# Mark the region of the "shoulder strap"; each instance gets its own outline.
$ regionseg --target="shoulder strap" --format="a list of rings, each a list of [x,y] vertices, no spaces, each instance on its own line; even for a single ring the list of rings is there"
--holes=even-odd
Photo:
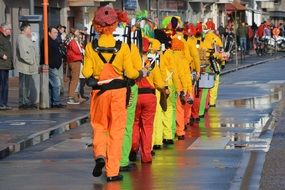
[[[120,41],[116,41],[115,47],[111,48],[99,47],[98,44],[98,39],[94,39],[92,43],[92,48],[93,46],[94,51],[98,53],[98,55],[103,62],[105,64],[110,63],[108,64],[112,64],[116,56],[116,53],[120,50],[122,42]],[[112,53],[112,56],[109,61],[106,60],[102,54],[103,53]]]
[[[116,53],[120,50],[122,43],[121,41],[116,41],[116,43],[114,47],[100,47],[98,44],[98,39],[94,39],[92,43],[92,46],[95,52],[108,53]]]

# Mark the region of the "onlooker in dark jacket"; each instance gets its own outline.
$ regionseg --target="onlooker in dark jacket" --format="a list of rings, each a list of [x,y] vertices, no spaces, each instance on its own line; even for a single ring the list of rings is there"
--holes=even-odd
[[[50,99],[51,107],[54,108],[62,108],[66,105],[62,105],[60,99],[60,86],[59,69],[62,63],[62,57],[59,50],[59,44],[56,39],[57,39],[58,31],[55,27],[49,27],[48,30],[49,37],[48,38],[48,45],[49,73],[49,79]],[[43,42],[42,44],[42,56],[43,54]],[[43,55],[41,60],[43,61]]]
[[[7,110],[12,108],[7,105],[8,103],[8,91],[9,87],[8,83],[9,75],[9,70],[13,70],[13,61],[12,63],[13,57],[13,52],[12,46],[10,41],[11,29],[11,25],[6,23],[2,23],[0,27],[0,110]]]

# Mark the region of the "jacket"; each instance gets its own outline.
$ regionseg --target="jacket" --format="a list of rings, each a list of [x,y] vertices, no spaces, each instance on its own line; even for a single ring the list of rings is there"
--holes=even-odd
[[[134,68],[132,64],[132,59],[130,49],[126,43],[122,43],[120,50],[116,53],[116,56],[112,64],[113,67],[116,72],[121,76],[125,76],[131,79],[134,79],[138,78],[140,74],[139,71]],[[104,65],[103,61],[100,58],[98,54],[94,50],[92,46],[92,42],[89,42],[86,47],[85,51],[84,62],[82,73],[85,77],[85,78],[89,78],[92,76],[96,79],[98,79]],[[114,37],[111,35],[102,34],[99,38],[98,43],[100,47],[114,47],[116,42]],[[108,53],[102,53],[106,60],[110,60],[112,54]]]
[[[10,38],[3,35],[1,31],[0,33],[0,70],[12,70],[13,68],[13,51],[12,46],[10,40]],[[7,56],[7,60],[5,60],[3,59],[3,55],[5,55]]]
[[[57,68],[55,69],[59,69],[62,63],[62,54],[60,52],[59,48],[59,44],[57,40],[53,40],[49,35],[48,40],[48,63],[50,68],[52,69]],[[39,64],[44,64],[44,40],[42,40],[41,47],[41,63]]]
[[[67,46],[67,63],[76,62],[82,62],[83,58],[83,50],[81,46],[78,41],[78,44],[74,39],[72,40],[71,40],[69,44]],[[79,44],[80,45],[80,49],[79,46]]]
[[[18,72],[29,75],[36,74],[38,73],[39,65],[39,59],[38,54],[32,41],[32,40],[27,37],[23,34],[20,34],[17,39],[16,46],[16,56],[15,67]]]

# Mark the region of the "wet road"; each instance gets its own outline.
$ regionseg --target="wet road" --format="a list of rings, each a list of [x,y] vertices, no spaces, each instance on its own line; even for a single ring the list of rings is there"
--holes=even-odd
[[[128,189],[132,190],[165,189],[207,189],[211,190],[220,189],[257,189],[265,154],[268,150],[271,139],[272,130],[271,120],[275,110],[284,93],[284,86],[285,78],[281,76],[285,71],[285,59],[275,61],[225,75],[221,79],[219,99],[216,108],[211,108],[202,120],[187,130],[186,141],[176,141],[173,146],[169,146],[157,151],[152,164],[142,165],[137,161],[137,168],[129,173],[123,173],[125,179],[121,182],[107,183],[104,177],[94,178],[91,174],[94,165],[91,148],[86,148],[86,144],[91,143],[90,132],[90,127],[86,125],[25,150],[0,161],[0,189],[19,189],[23,190],[44,189],[70,190],[85,189],[89,190],[96,189]]]

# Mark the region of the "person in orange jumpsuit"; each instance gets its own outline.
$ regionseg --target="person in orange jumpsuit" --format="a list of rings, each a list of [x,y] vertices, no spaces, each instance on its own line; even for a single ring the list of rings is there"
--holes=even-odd
[[[122,145],[126,124],[126,116],[127,112],[126,107],[126,101],[127,83],[123,76],[133,79],[144,76],[147,74],[146,70],[139,71],[133,68],[129,46],[124,43],[116,42],[112,34],[117,27],[118,19],[117,15],[114,9],[108,6],[98,8],[93,21],[93,25],[96,31],[100,34],[99,39],[87,44],[82,73],[87,79],[88,85],[93,87],[90,105],[90,121],[93,131],[93,153],[96,164],[93,170],[93,176],[98,177],[102,174],[102,170],[106,165],[106,174],[108,182],[122,180],[123,176],[119,174],[120,161],[121,157]]]
[[[152,141],[153,125],[156,109],[156,104],[157,102],[155,94],[155,89],[162,91],[166,91],[165,84],[162,79],[159,67],[156,64],[156,59],[148,59],[147,53],[152,50],[152,46],[150,42],[147,38],[143,38],[143,57],[144,67],[151,69],[149,76],[145,77],[141,79],[137,80],[138,90],[138,98],[136,110],[133,130],[133,134],[132,149],[130,155],[130,160],[135,162],[137,153],[140,148],[141,158],[141,163],[152,163],[152,153],[151,155],[152,147]],[[152,39],[152,41],[158,41],[155,43],[159,43],[159,40]]]

